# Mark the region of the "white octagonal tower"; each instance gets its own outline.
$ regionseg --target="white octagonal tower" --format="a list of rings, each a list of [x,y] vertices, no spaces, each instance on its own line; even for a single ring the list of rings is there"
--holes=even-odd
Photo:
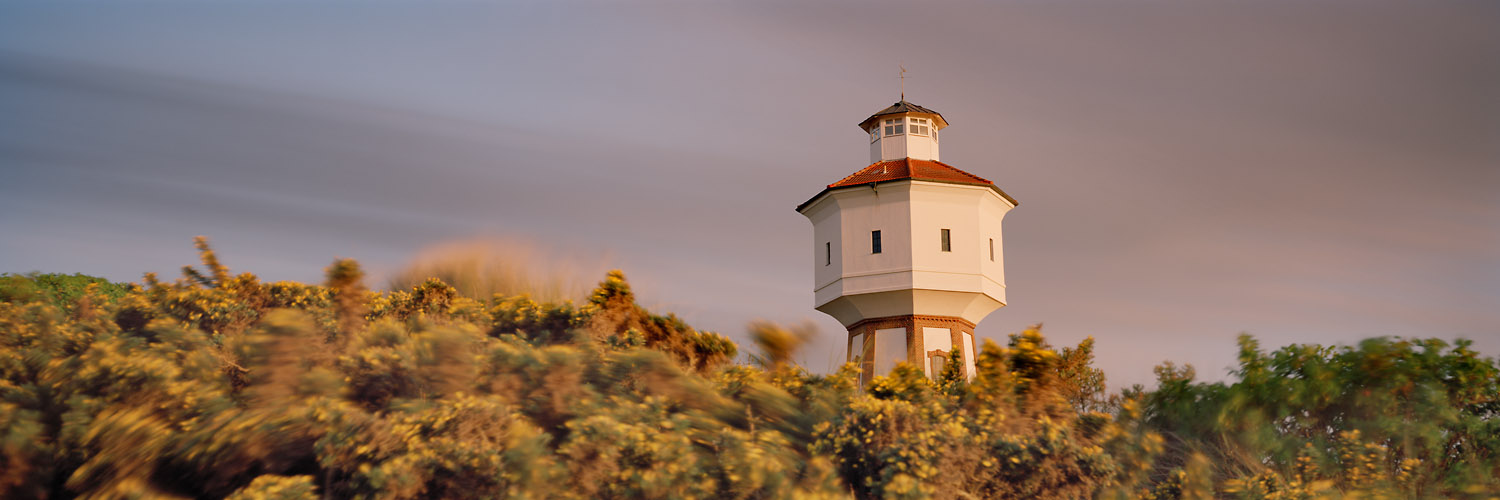
[[[1006,305],[1000,224],[1005,214],[1019,203],[987,180],[939,161],[939,131],[949,125],[939,113],[902,100],[862,121],[859,126],[870,135],[870,165],[834,183],[796,209],[813,223],[815,308],[839,320],[849,330],[848,361],[860,362],[864,380],[887,372],[902,360],[924,368],[929,376],[936,377],[945,361],[961,355],[969,376],[974,375],[975,325],[991,312]]]

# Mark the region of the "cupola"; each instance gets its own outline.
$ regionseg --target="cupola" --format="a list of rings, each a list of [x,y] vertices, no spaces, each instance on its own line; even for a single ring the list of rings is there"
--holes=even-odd
[[[934,161],[940,160],[939,149],[939,131],[949,125],[942,115],[930,109],[908,102],[904,99],[866,118],[859,125],[870,137],[870,163],[907,158]]]

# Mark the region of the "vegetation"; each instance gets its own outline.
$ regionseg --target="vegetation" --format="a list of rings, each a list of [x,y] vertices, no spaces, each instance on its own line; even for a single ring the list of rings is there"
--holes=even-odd
[[[76,274],[71,275],[30,273],[25,275],[0,274],[0,301],[17,302],[42,301],[65,310],[71,310],[78,301],[86,295],[90,286],[95,286],[91,295],[111,301],[124,296],[129,289],[127,285],[111,282],[102,278]]]
[[[435,245],[423,250],[415,259],[388,280],[388,288],[394,290],[408,290],[436,277],[462,295],[484,301],[496,294],[513,295],[526,294],[535,299],[551,302],[580,299],[588,295],[589,286],[605,269],[603,259],[562,254],[555,250],[524,241],[489,238],[482,238]]]
[[[1013,498],[1500,498],[1500,367],[1462,342],[1381,338],[1343,347],[1296,345],[1265,353],[1247,336],[1240,341],[1240,365],[1230,383],[1196,383],[1191,367],[1159,366],[1159,388],[1106,396],[1103,374],[1091,366],[1092,341],[1057,350],[1035,328],[980,348],[976,377],[965,381],[955,360],[935,382],[908,364],[860,389],[852,365],[832,375],[813,375],[791,362],[808,331],[753,324],[754,363],[737,365],[734,342],[640,307],[623,275],[612,271],[581,305],[501,293],[479,300],[435,279],[390,292],[368,291],[357,263],[336,260],[322,285],[260,282],[253,274],[231,275],[201,239],[202,266],[167,284],[148,274],[141,284],[124,286],[82,276],[29,275],[0,277],[0,498]]]

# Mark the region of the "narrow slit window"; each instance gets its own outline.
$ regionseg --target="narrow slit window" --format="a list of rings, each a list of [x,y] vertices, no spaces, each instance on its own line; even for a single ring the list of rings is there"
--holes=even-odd
[[[945,228],[941,230],[941,251],[946,252],[951,252],[950,230]]]
[[[873,230],[871,237],[872,254],[880,254],[882,251],[882,247],[881,230]]]
[[[988,239],[989,245],[989,260],[994,262],[994,242],[993,238]]]
[[[831,242],[825,242],[825,266],[831,265]]]

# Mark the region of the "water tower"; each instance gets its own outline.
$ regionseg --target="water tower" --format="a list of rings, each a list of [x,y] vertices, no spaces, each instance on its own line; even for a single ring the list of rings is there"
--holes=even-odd
[[[949,125],[940,113],[902,100],[858,123],[869,138],[870,165],[834,183],[796,208],[812,222],[815,308],[839,320],[848,331],[847,360],[860,362],[864,380],[886,373],[902,360],[924,368],[934,378],[948,358],[961,355],[969,377],[974,375],[974,328],[983,318],[1006,303],[1001,232],[1002,218],[1019,203],[990,181],[939,161],[939,132]]]

